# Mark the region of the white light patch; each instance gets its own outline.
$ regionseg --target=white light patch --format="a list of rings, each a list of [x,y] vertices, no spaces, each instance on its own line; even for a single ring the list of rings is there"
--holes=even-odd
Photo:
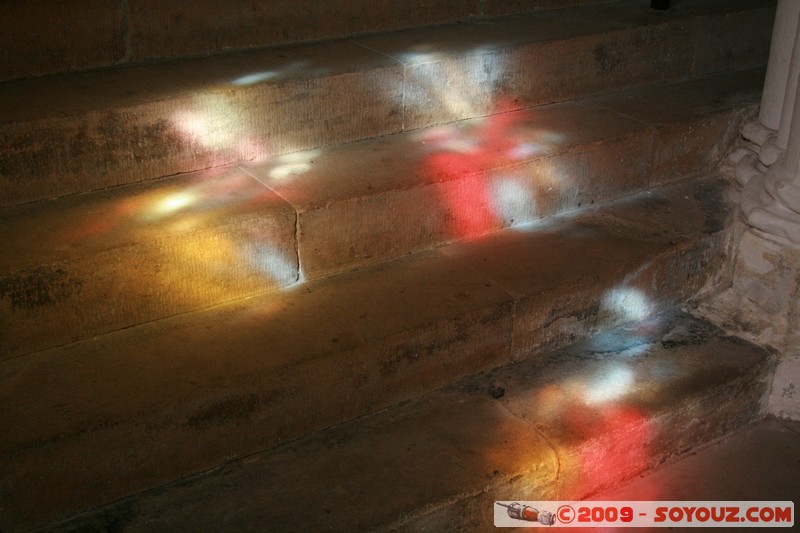
[[[265,72],[252,73],[235,79],[232,83],[239,86],[244,86],[251,85],[267,81],[276,77],[278,73],[274,71],[263,71]]]
[[[283,285],[294,282],[296,278],[296,267],[295,263],[291,262],[275,247],[267,244],[250,244],[245,247],[244,252],[249,261],[261,272],[268,275],[276,284]]]
[[[456,138],[445,141],[440,144],[441,149],[452,152],[466,154],[475,153],[479,148],[479,140],[466,137]]]
[[[309,162],[320,155],[320,150],[306,150],[308,151],[294,152],[281,155],[275,158],[275,162],[278,164],[283,164],[302,163]]]
[[[446,109],[446,116],[452,119],[471,118],[493,113],[492,106],[499,86],[507,71],[506,58],[499,54],[488,53],[491,48],[481,47],[459,62],[441,61],[442,57],[438,53],[423,51],[414,51],[401,56],[405,62],[415,64],[431,63],[431,68],[410,69],[409,73],[408,86],[405,96],[404,103],[409,106],[427,109],[434,105]]]
[[[616,288],[608,292],[603,300],[604,307],[608,309],[618,317],[625,321],[634,321],[643,320],[653,313],[654,307],[652,303],[649,299],[641,290],[623,287],[624,288]]]
[[[243,119],[241,110],[237,108],[223,98],[216,95],[200,95],[194,99],[192,108],[177,112],[173,117],[173,121],[179,130],[190,139],[199,143],[205,148],[215,150],[229,150],[237,147],[242,129]]]
[[[476,137],[474,133],[466,129],[462,129],[450,125],[446,126],[434,127],[422,131],[413,135],[414,140],[423,144],[430,144],[432,149],[466,154],[475,153],[480,149],[480,139]],[[480,123],[480,120],[475,120],[474,124]]]
[[[308,150],[310,151],[296,152],[282,155],[274,159],[275,166],[269,171],[268,176],[272,179],[280,181],[302,174],[310,170],[313,162],[320,154],[320,150]]]
[[[239,86],[247,86],[281,78],[296,76],[318,76],[326,74],[330,70],[323,68],[312,68],[309,61],[296,61],[276,69],[269,70],[247,74],[234,79],[232,83]]]
[[[399,54],[399,59],[403,62],[409,64],[419,64],[433,62],[440,60],[443,56],[436,52],[420,50],[418,51],[410,51]]]
[[[268,174],[270,178],[280,181],[287,179],[294,176],[302,174],[308,171],[312,166],[308,163],[296,163],[292,164],[281,165],[274,168]]]
[[[548,217],[546,218],[541,218],[524,223],[520,225],[515,225],[514,230],[518,232],[526,233],[547,232],[551,232],[559,230],[564,222],[553,217]]]
[[[616,400],[624,396],[629,392],[634,379],[634,372],[627,365],[621,364],[613,364],[606,368],[601,374],[597,376],[588,383],[586,389],[584,396],[585,403],[589,405],[596,405]]]
[[[596,353],[604,353],[613,352],[619,356],[631,357],[635,357],[644,353],[648,350],[651,344],[647,337],[641,336],[626,332],[613,331],[600,334],[595,336],[589,341],[591,349]]]
[[[171,195],[166,198],[160,203],[159,208],[162,212],[171,213],[179,210],[193,203],[195,196],[193,193],[184,192]]]
[[[140,217],[144,220],[149,221],[159,220],[174,214],[195,203],[197,199],[197,194],[188,191],[169,194],[156,201],[147,209],[143,211]]]
[[[522,142],[524,143],[519,143],[509,150],[508,154],[512,159],[519,160],[527,159],[547,152],[550,147],[547,144],[539,142]]]
[[[531,192],[524,182],[513,177],[503,177],[492,181],[492,200],[494,212],[508,225],[522,224],[536,217],[536,201]]]
[[[508,154],[511,158],[519,160],[527,159],[539,155],[544,154],[552,150],[559,145],[565,140],[565,135],[551,132],[538,132],[533,136],[533,140],[518,143],[514,147],[510,149]]]

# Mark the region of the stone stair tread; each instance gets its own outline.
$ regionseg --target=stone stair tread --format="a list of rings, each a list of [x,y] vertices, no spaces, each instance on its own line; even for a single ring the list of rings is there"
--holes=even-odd
[[[577,16],[580,10],[566,10],[559,19],[534,15],[520,15],[500,18],[492,23],[470,22],[389,33],[385,36],[369,36],[352,39],[279,46],[260,50],[233,52],[205,57],[172,60],[168,62],[12,81],[0,85],[0,123],[18,122],[144,104],[209,89],[236,88],[235,81],[245,79],[244,85],[326,76],[336,76],[345,73],[399,65],[404,62],[424,62],[414,56],[404,54],[415,47],[431,48],[460,55],[499,42],[504,46],[559,37],[567,38],[587,32],[607,30],[618,26],[600,17],[593,17],[577,26],[556,24],[569,13]],[[396,43],[397,50],[373,50],[381,42]],[[544,36],[529,27],[537,23],[546,30]],[[57,91],[63,97],[56,99],[52,97]],[[252,76],[252,82],[247,83],[246,76]]]
[[[358,140],[654,83],[688,79],[721,70],[761,66],[765,61],[774,2],[768,0],[713,9],[676,9],[664,17],[642,9],[638,2],[620,1],[588,17],[577,8],[499,18],[319,42],[14,81],[0,84],[0,206],[14,205],[209,168],[267,159],[283,154]],[[709,43],[701,42],[707,32],[714,37]]]
[[[348,73],[396,66],[396,62],[346,40],[273,47],[261,50],[240,51],[204,57],[177,59],[166,62],[126,66],[122,68],[56,75],[0,83],[0,124],[17,123],[132,107],[174,99],[179,100],[198,93],[240,90],[254,84],[266,84],[328,76],[340,76]],[[247,82],[250,75],[253,81]]]
[[[691,296],[705,284],[709,265],[718,259],[724,239],[713,219],[724,215],[724,181],[714,177],[671,185],[540,228],[523,226],[275,292],[153,322],[57,348],[2,361],[0,398],[7,407],[0,415],[0,450],[16,489],[6,500],[6,511],[30,515],[44,496],[54,513],[96,505],[98,495],[109,501],[263,449],[270,445],[401,402],[465,376],[527,357],[532,351],[552,349],[608,327],[671,306]],[[59,483],[30,482],[57,478]]]
[[[230,223],[237,217],[260,216],[267,220],[275,218],[291,229],[294,225],[295,212],[281,197],[235,166],[170,177],[159,180],[98,191],[0,210],[0,233],[9,253],[0,258],[0,272],[7,275],[17,270],[71,260],[119,248],[160,240]]]
[[[0,267],[5,271],[37,264],[36,254],[52,253],[54,257],[66,258],[53,249],[60,242],[49,230],[58,219],[72,232],[98,218],[138,214],[125,221],[110,234],[96,233],[92,240],[81,244],[99,249],[124,245],[133,240],[130,231],[134,226],[136,232],[161,229],[156,223],[174,212],[181,212],[188,205],[166,203],[160,217],[158,201],[176,195],[196,196],[195,189],[210,189],[203,196],[211,205],[193,206],[201,200],[193,200],[187,207],[210,213],[216,221],[246,211],[253,198],[273,197],[272,190],[300,213],[329,206],[331,202],[356,200],[364,197],[446,181],[462,175],[500,170],[609,139],[634,135],[646,129],[726,112],[756,103],[763,80],[763,69],[749,69],[695,80],[645,87],[528,110],[514,111],[497,116],[463,121],[453,124],[331,147],[288,154],[270,162],[240,167],[254,179],[239,175],[235,167],[215,169],[4,209],[0,209],[0,224],[5,235],[31,235],[30,241],[5,239],[15,252],[2,257]],[[487,158],[477,159],[457,173],[427,172],[422,162],[430,153],[469,151],[498,134],[507,137],[506,142]],[[222,198],[214,202],[213,194],[222,194]]]
[[[607,107],[625,116],[633,117],[652,126],[669,124],[722,112],[742,104],[753,102],[753,98],[761,94],[756,79],[764,72],[760,69],[745,69],[674,83],[648,85],[632,91],[620,91],[590,98],[592,102],[599,107]]]
[[[258,50],[242,51],[146,64],[136,64],[118,68],[9,81],[0,84],[0,124],[71,115],[154,102],[206,90],[235,89],[237,79],[244,85],[339,75],[355,71],[432,62],[431,58],[452,55],[485,54],[494,50],[515,47],[520,45],[606,32],[617,29],[662,23],[668,20],[699,16],[754,11],[772,6],[773,0],[734,2],[707,2],[688,2],[668,18],[660,14],[641,9],[637,2],[623,1],[595,7],[586,6],[539,13],[514,15],[488,19],[325,41],[276,46]],[[252,75],[251,84],[241,79]]]
[[[111,524],[136,530],[194,531],[199,528],[223,531],[244,531],[280,528],[285,531],[335,530],[484,531],[492,527],[494,500],[560,500],[585,498],[668,460],[685,446],[698,446],[749,422],[757,413],[759,396],[764,393],[772,357],[768,351],[726,335],[710,324],[681,313],[667,313],[628,325],[549,355],[535,354],[521,362],[471,377],[411,401],[232,462],[209,472],[135,495],[66,522],[49,526],[48,531],[101,531]]]
[[[328,205],[332,202],[352,200],[393,190],[401,190],[455,178],[462,175],[496,171],[606,140],[634,135],[647,129],[712,116],[756,103],[763,83],[764,69],[756,68],[709,76],[694,80],[660,84],[486,117],[316,150],[294,153],[260,164],[241,166],[290,202],[300,213]],[[459,167],[455,173],[423,164],[427,155],[442,152],[453,153],[452,159],[481,149],[487,144],[488,157],[470,159],[466,169]],[[493,147],[491,140],[500,137],[503,142]]]
[[[0,305],[17,333],[0,357],[15,356],[172,315],[294,285],[297,281],[319,278],[561,213],[597,205],[651,186],[708,172],[722,156],[718,146],[732,140],[741,120],[755,109],[764,70],[748,69],[693,80],[646,87],[352,143],[278,156],[267,163],[218,168],[8,208],[0,210],[0,235],[9,252],[0,259]],[[659,115],[646,110],[650,100],[661,102]]]
[[[242,166],[250,173],[289,201],[300,213],[323,207],[338,201],[345,201],[452,180],[467,175],[498,171],[608,139],[633,135],[646,129],[648,125],[595,105],[592,98],[542,106],[532,110],[513,111],[479,119],[475,119],[318,150],[289,154],[261,164]],[[445,161],[432,164],[430,159],[437,154],[444,154]]]
[[[441,5],[426,5],[424,9],[387,0],[374,1],[356,0],[344,6],[319,5],[315,0],[299,0],[293,3],[263,6],[251,0],[234,6],[220,5],[209,0],[188,5],[172,0],[161,2],[144,0],[129,7],[92,1],[79,14],[57,4],[49,5],[47,11],[26,5],[9,6],[1,23],[0,44],[7,52],[0,62],[0,78],[4,80],[71,70],[82,70],[186,56],[193,56],[296,42],[339,38],[411,27],[461,22],[526,12],[545,13],[549,10],[596,4],[614,6],[614,0],[551,0],[532,2],[500,0],[451,0]],[[671,9],[685,16],[710,11],[724,11],[725,3],[718,0],[689,1],[684,0]],[[38,31],[54,21],[63,21],[65,26],[43,38]],[[638,0],[642,14],[648,14],[646,0]],[[751,7],[741,0],[736,0],[739,9]]]

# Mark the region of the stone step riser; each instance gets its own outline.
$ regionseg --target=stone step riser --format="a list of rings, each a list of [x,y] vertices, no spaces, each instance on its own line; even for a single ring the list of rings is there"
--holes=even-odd
[[[490,531],[495,501],[590,500],[592,495],[757,419],[775,361],[766,351],[725,335],[712,326],[683,315],[669,313],[633,323],[543,357],[532,356],[518,363],[468,378],[398,406],[281,445],[212,471],[127,498],[54,527],[53,531],[105,529],[112,523],[137,529],[155,519],[162,528],[222,524],[244,530],[253,526],[301,531],[329,529],[369,531]],[[320,513],[303,513],[312,499],[317,502]]]
[[[256,180],[238,169],[201,173],[139,187],[96,194],[90,198],[65,199],[63,210],[42,219],[31,205],[8,213],[9,235],[61,225],[59,232],[40,236],[48,243],[38,255],[34,247],[23,242],[14,262],[0,278],[0,306],[4,307],[6,325],[17,333],[4,344],[1,357],[11,357],[240,298],[290,286],[299,281],[331,275],[566,212],[598,205],[664,182],[710,171],[739,123],[753,111],[747,107],[674,125],[644,127],[606,111],[579,107],[584,124],[593,112],[599,125],[614,118],[625,123],[618,135],[552,149],[558,152],[507,166],[505,159],[474,163],[482,157],[437,151],[425,156],[429,161],[446,154],[446,163],[411,188],[394,189],[327,202],[323,206],[306,208],[289,205],[292,197],[280,179],[269,179],[276,165],[246,169]],[[341,160],[361,162],[355,171],[372,177],[388,152],[402,161],[397,168],[382,171],[410,175],[429,165],[418,153],[420,145],[406,138],[388,147],[363,151],[356,147],[314,156],[325,177]],[[106,231],[114,237],[107,243],[82,249],[81,239]],[[575,111],[556,107],[550,111],[549,122],[566,121]],[[464,165],[487,165],[485,170],[463,172]],[[685,141],[691,132],[692,147]]]
[[[682,399],[669,407],[672,411],[650,418],[626,419],[626,413],[621,415],[614,428],[594,441],[577,443],[573,447],[560,450],[562,456],[592,458],[584,461],[563,461],[557,481],[543,485],[535,470],[491,485],[476,495],[464,495],[455,501],[443,502],[432,510],[424,508],[382,526],[387,530],[402,532],[450,530],[483,532],[494,527],[491,513],[496,501],[520,500],[539,501],[591,500],[593,495],[658,466],[678,456],[741,428],[763,416],[762,406],[774,367],[774,362],[766,361],[735,380],[709,389],[704,396]]]
[[[668,236],[627,239],[606,228],[607,218],[598,215],[553,232],[523,234],[514,231],[306,285],[291,293],[249,300],[214,310],[167,319],[64,347],[2,362],[1,400],[11,407],[0,418],[0,427],[16,428],[3,437],[0,453],[15,480],[61,479],[59,484],[26,483],[5,500],[9,514],[32,517],[41,498],[48,499],[50,516],[38,515],[43,521],[63,516],[204,470],[282,442],[413,398],[460,378],[561,346],[608,328],[668,308],[692,296],[719,266],[725,233],[702,231],[670,245]],[[650,212],[647,219],[674,219],[697,232],[704,214]],[[642,212],[620,213],[613,220],[641,225]],[[670,202],[690,196],[694,186],[678,190]],[[27,423],[47,417],[49,424]]]
[[[119,0],[115,2],[87,2],[79,14],[58,2],[46,1],[36,5],[14,4],[6,7],[0,26],[0,47],[6,50],[0,62],[0,81],[17,78],[136,63],[159,58],[173,58],[305,41],[345,37],[349,35],[425,25],[452,23],[477,17],[490,17],[605,2],[610,0],[563,0],[532,2],[461,0],[450,1],[443,5],[427,5],[422,9],[410,4],[390,1],[354,0],[338,3],[334,11],[314,0],[273,1],[268,6],[256,0],[241,1],[229,5],[207,0],[188,4],[179,1]],[[60,31],[40,32],[44,27],[57,27]]]
[[[516,17],[491,25],[465,24],[442,34],[441,30],[420,30],[263,52],[230,61],[248,66],[236,74],[227,67],[196,67],[194,71],[208,70],[210,77],[202,84],[156,98],[146,90],[138,102],[123,95],[101,108],[57,109],[51,116],[4,121],[0,130],[0,206],[8,206],[245,161],[266,160],[280,154],[326,146],[500,112],[571,99],[642,84],[687,78],[732,68],[765,64],[772,9],[761,8],[742,12],[695,17],[648,19],[646,25],[610,21],[588,26],[568,10],[557,15]],[[92,93],[111,83],[122,87],[155,78],[177,78],[167,64],[75,76],[69,82],[77,87],[76,98],[97,99]],[[12,108],[31,107],[30,94],[36,91],[36,81],[8,83],[3,97]],[[558,29],[567,26],[576,35],[560,38]],[[341,58],[358,57],[341,70]],[[233,77],[220,79],[227,68]],[[42,108],[55,105],[43,99]],[[417,53],[420,42],[430,43]],[[196,61],[222,61],[214,58]]]
[[[0,276],[0,323],[15,335],[2,340],[2,358],[12,357],[196,309],[285,287],[297,282],[299,270],[296,237],[296,214],[291,206],[244,173],[235,169],[222,172],[209,172],[161,182],[158,186],[105,192],[60,203],[50,210],[18,209],[3,218],[11,253]]]

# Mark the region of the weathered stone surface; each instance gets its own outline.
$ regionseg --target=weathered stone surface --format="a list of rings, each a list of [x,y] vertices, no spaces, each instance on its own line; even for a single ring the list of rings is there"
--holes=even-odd
[[[273,192],[238,169],[209,171],[161,180],[142,185],[0,211],[0,237],[7,251],[0,259],[0,329],[7,332],[0,348],[0,360],[191,310],[291,285],[298,280],[299,272],[295,235],[296,215],[292,207]]]
[[[500,16],[514,14],[567,8],[579,6],[586,6],[594,4],[608,4],[609,0],[504,0],[483,0],[482,4],[483,8],[483,15],[488,16]]]
[[[702,27],[695,64],[704,71],[741,65],[738,61],[759,61],[765,58],[774,4],[771,0],[723,2],[712,0],[679,2],[669,12],[658,12],[647,9],[647,2],[599,0],[453,0],[421,5],[410,2],[352,0],[333,4],[311,0],[275,0],[268,5],[252,0],[239,0],[223,3],[206,0],[192,3],[148,0],[94,0],[84,3],[79,15],[57,0],[38,0],[24,4],[4,6],[2,13],[5,56],[0,69],[0,80],[59,73],[147,61],[157,58],[178,58],[299,42],[341,38],[355,35],[437,24],[485,22],[486,18],[524,13],[543,13],[587,19],[614,16],[620,23],[635,18],[647,24],[704,16],[717,17]],[[756,18],[765,23],[757,30],[741,35],[738,30],[742,22],[749,24]]]
[[[702,175],[717,167],[737,135],[742,123],[755,112],[755,104],[760,96],[764,74],[759,70],[745,70],[738,72],[675,84],[656,85],[637,91],[627,91],[599,97],[590,101],[651,124],[655,133],[653,160],[650,170],[650,183],[654,186],[693,175]]]
[[[13,82],[0,88],[0,203],[6,206],[239,162],[267,159],[273,155],[391,133],[401,129],[401,69],[392,61],[351,43],[338,42],[201,59],[53,79]]]
[[[762,345],[769,346],[781,353],[774,376],[767,404],[770,413],[780,417],[800,419],[800,395],[797,391],[800,386],[797,348],[800,344],[799,306],[800,282],[796,273],[800,262],[800,251],[795,247],[775,241],[768,235],[750,227],[737,217],[734,228],[735,232],[728,249],[730,269],[722,275],[721,285],[709,287],[699,300],[697,312],[731,331]]]
[[[372,141],[306,153],[294,154],[246,169],[296,207],[299,214],[299,250],[304,277],[312,278],[500,229],[611,199],[642,187],[649,158],[632,156],[651,152],[651,135],[643,124],[603,109],[577,102],[539,108],[534,111],[517,112]]]
[[[523,419],[552,445],[559,461],[559,477],[555,484],[545,484],[532,476],[517,476],[505,484],[497,482],[484,492],[420,514],[410,519],[400,519],[399,531],[444,530],[485,531],[492,527],[495,500],[581,500],[672,458],[695,449],[758,418],[760,400],[765,391],[774,360],[767,351],[726,336],[707,323],[662,315],[657,319],[633,324],[566,349],[538,364],[531,360],[496,371],[479,380],[466,381],[468,391],[504,390],[500,401],[513,413]],[[629,492],[629,499],[641,499],[643,495]]]
[[[301,286],[294,291],[250,299],[196,314],[173,317],[60,348],[2,362],[0,393],[10,407],[2,415],[1,462],[5,467],[4,519],[19,525],[46,518],[38,503],[45,498],[52,516],[94,506],[98,497],[107,501],[213,467],[294,437],[374,411],[449,383],[455,377],[485,370],[508,361],[512,303],[508,294],[467,268],[432,252],[373,269]],[[40,484],[45,479],[59,482]]]
[[[387,518],[414,514],[422,508],[441,506],[443,496],[460,497],[482,492],[489,483],[521,475],[550,483],[557,474],[556,458],[547,444],[523,421],[512,416],[487,394],[470,396],[451,392],[438,392],[407,405],[406,409],[389,411],[382,416],[363,420],[363,424],[349,424],[303,441],[278,448],[274,454],[261,454],[225,469],[222,478],[228,481],[228,494],[220,494],[217,475],[209,477],[188,491],[177,488],[165,491],[163,501],[154,501],[152,510],[159,514],[162,505],[183,510],[201,494],[214,497],[214,504],[182,517],[180,529],[190,530],[204,523],[215,523],[220,514],[226,515],[224,528],[247,530],[279,527],[288,530],[320,530],[335,529],[372,530],[386,522]],[[242,482],[253,488],[249,502],[261,502],[253,507],[238,499]],[[296,514],[312,494],[318,512]],[[135,505],[130,525],[135,527],[141,512]],[[174,517],[167,514],[162,518],[166,527],[172,528]],[[97,517],[95,523],[100,524],[104,518]]]
[[[651,183],[656,186],[685,177],[702,175],[719,165],[735,139],[741,124],[755,113],[756,107],[752,107],[710,116],[690,124],[669,125],[661,128],[656,132],[654,144],[655,148],[651,174]]]
[[[800,423],[768,418],[750,425],[693,453],[630,482],[592,498],[608,501],[642,500],[693,501],[785,501],[800,491],[800,482],[794,469],[786,467],[796,462],[800,448]],[[688,532],[695,528],[675,528],[675,531]],[[743,457],[747,457],[747,466],[740,464]]]
[[[737,236],[731,244],[732,269],[726,280],[727,286],[724,291],[710,289],[701,302],[702,314],[712,320],[757,342],[791,354],[797,344],[796,309],[800,285],[795,269],[800,262],[800,253],[797,249],[769,239],[750,228],[740,227]]]
[[[443,249],[506,289],[516,299],[513,356],[517,360],[533,351],[555,349],[612,325],[642,318],[654,312],[668,308],[698,292],[720,266],[724,242],[722,219],[727,211],[723,199],[724,181],[713,179],[641,194],[635,201],[622,200],[596,213],[588,213],[571,224],[526,232],[526,225],[491,239],[455,244]],[[688,210],[678,206],[689,199],[694,200],[696,207]]]
[[[800,420],[800,357],[795,354],[788,354],[782,356],[778,362],[773,380],[768,403],[769,412],[779,417],[794,420]]]
[[[421,6],[417,3],[386,0],[354,0],[332,3],[313,0],[273,1],[267,4],[252,0],[239,0],[223,3],[207,0],[190,3],[171,0],[131,0],[131,43],[133,60],[194,55],[231,49],[238,49],[342,37],[359,33],[385,31],[406,27],[457,22],[479,14],[479,0],[449,0]]]
[[[0,61],[0,81],[74,70],[83,70],[108,66],[126,60],[125,25],[125,3],[115,0],[85,0],[78,9],[68,2],[48,0],[31,0],[23,2],[4,2],[0,9],[0,47],[3,51]]]
[[[725,70],[734,67],[738,68],[763,65],[768,57],[775,11],[774,3],[770,3],[765,6],[756,4],[752,10],[727,13],[721,16],[698,18],[697,43],[695,47],[694,70],[696,74],[703,74]],[[745,26],[750,29],[744,31]]]
[[[358,39],[357,42],[395,58],[406,66],[404,124],[411,129],[425,127],[429,125],[565,100],[597,92],[617,89],[647,82],[685,78],[691,70],[691,35],[694,27],[683,19],[666,24],[621,29],[612,17],[597,17],[591,20],[573,18],[573,11],[568,11],[558,17],[520,16],[503,18],[486,25],[448,27],[447,31],[428,29],[408,31]]]
[[[748,10],[741,5],[659,17],[644,13],[634,3],[621,3],[607,9],[603,6],[550,11],[545,15],[519,15],[321,43],[296,45],[86,73],[5,83],[0,90],[0,206],[7,206],[217,166],[266,159],[281,154],[538,105],[654,82],[689,78],[698,43],[694,37],[703,22],[745,29],[751,24],[768,27],[769,2]],[[758,39],[733,51],[725,69],[758,64],[761,51]],[[213,25],[235,28],[240,12],[231,19],[219,15]]]
[[[11,466],[6,509],[22,521],[45,493],[55,516],[75,512],[242,457],[294,437],[377,410],[446,385],[458,378],[528,357],[532,352],[564,345],[616,324],[645,317],[667,302],[683,299],[704,281],[713,263],[703,242],[721,235],[719,226],[694,223],[725,209],[713,194],[720,194],[718,179],[677,185],[655,198],[647,193],[547,229],[519,228],[353,272],[294,286],[291,290],[163,320],[0,363],[0,399],[9,407],[0,414],[0,428],[13,428],[1,437],[0,457]],[[663,234],[651,235],[646,230],[651,219]],[[38,479],[59,480],[40,487]],[[663,229],[673,223],[674,234]]]
[[[693,448],[754,419],[771,363],[769,352],[725,335],[708,324],[686,316],[664,315],[638,322],[554,354],[542,356],[461,381],[450,388],[230,464],[222,469],[129,498],[51,529],[58,531],[102,529],[113,523],[132,529],[151,528],[189,530],[212,525],[218,529],[354,530],[445,531],[484,531],[491,527],[495,500],[535,500],[580,498],[661,463],[688,444]],[[308,513],[310,501],[318,512]]]
[[[682,453],[757,418],[761,399],[767,389],[769,352],[738,340],[723,336],[722,332],[709,324],[690,320],[662,317],[632,324],[569,348],[553,362],[552,370],[544,375],[538,367],[492,377],[493,385],[507,390],[503,400],[511,412],[533,423],[557,447],[571,448],[568,459],[560,462],[559,493],[563,499],[580,498],[659,464],[674,454]],[[537,387],[533,389],[526,385],[538,374]],[[656,345],[650,344],[656,331]]]
[[[582,146],[574,150],[531,161],[516,168],[505,169],[499,173],[505,178],[516,177],[527,186],[533,206],[530,213],[517,213],[514,203],[507,207],[511,216],[504,216],[507,225],[523,222],[571,211],[588,208],[594,205],[609,201],[642,189],[650,170],[647,155],[653,151],[653,131],[633,128],[627,134]]]
[[[408,253],[606,202],[646,187],[709,172],[728,146],[742,114],[749,111],[757,97],[763,73],[759,70],[627,91],[599,97],[497,115],[351,145],[279,157],[264,164],[248,166],[247,171],[288,200],[299,212],[299,251],[304,275],[309,279]],[[664,96],[657,111],[650,111],[647,103]]]
[[[642,189],[646,184],[697,174],[716,158],[702,148],[715,145],[736,122],[726,108],[740,109],[754,95],[759,73],[748,72],[641,90],[498,115],[359,143],[283,155],[245,169],[255,180],[236,171],[202,184],[205,174],[9,209],[1,214],[11,253],[1,263],[8,325],[19,329],[4,351],[11,356],[270,289],[351,269],[578,209],[584,209]],[[687,96],[667,98],[656,113],[643,104],[653,95],[684,92]],[[261,212],[249,200],[254,194],[266,209],[265,202],[282,207]],[[216,219],[232,214],[234,208],[239,222],[225,223]],[[182,236],[191,229],[191,240],[168,237],[177,230]],[[651,153],[663,164],[650,170]],[[695,135],[709,124],[717,126],[705,135]],[[68,319],[49,320],[66,311]],[[688,138],[696,149],[686,152]],[[201,226],[213,217],[213,228]],[[691,97],[695,107],[682,105]],[[68,235],[50,229],[61,226]],[[117,289],[126,298],[112,296]]]

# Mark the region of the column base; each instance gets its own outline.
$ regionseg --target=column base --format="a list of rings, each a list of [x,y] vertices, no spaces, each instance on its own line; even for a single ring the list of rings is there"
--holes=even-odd
[[[733,266],[726,281],[727,288],[722,291],[707,295],[698,302],[696,312],[727,330],[758,344],[770,347],[780,354],[771,390],[765,408],[773,415],[800,420],[800,274],[800,247],[777,242],[770,236],[739,221],[733,231],[736,235],[732,246]]]
[[[800,248],[800,185],[792,179],[788,179],[781,161],[770,167],[765,174],[754,174],[747,182],[742,192],[741,209],[747,224],[760,231],[765,238],[773,240],[783,245]]]

